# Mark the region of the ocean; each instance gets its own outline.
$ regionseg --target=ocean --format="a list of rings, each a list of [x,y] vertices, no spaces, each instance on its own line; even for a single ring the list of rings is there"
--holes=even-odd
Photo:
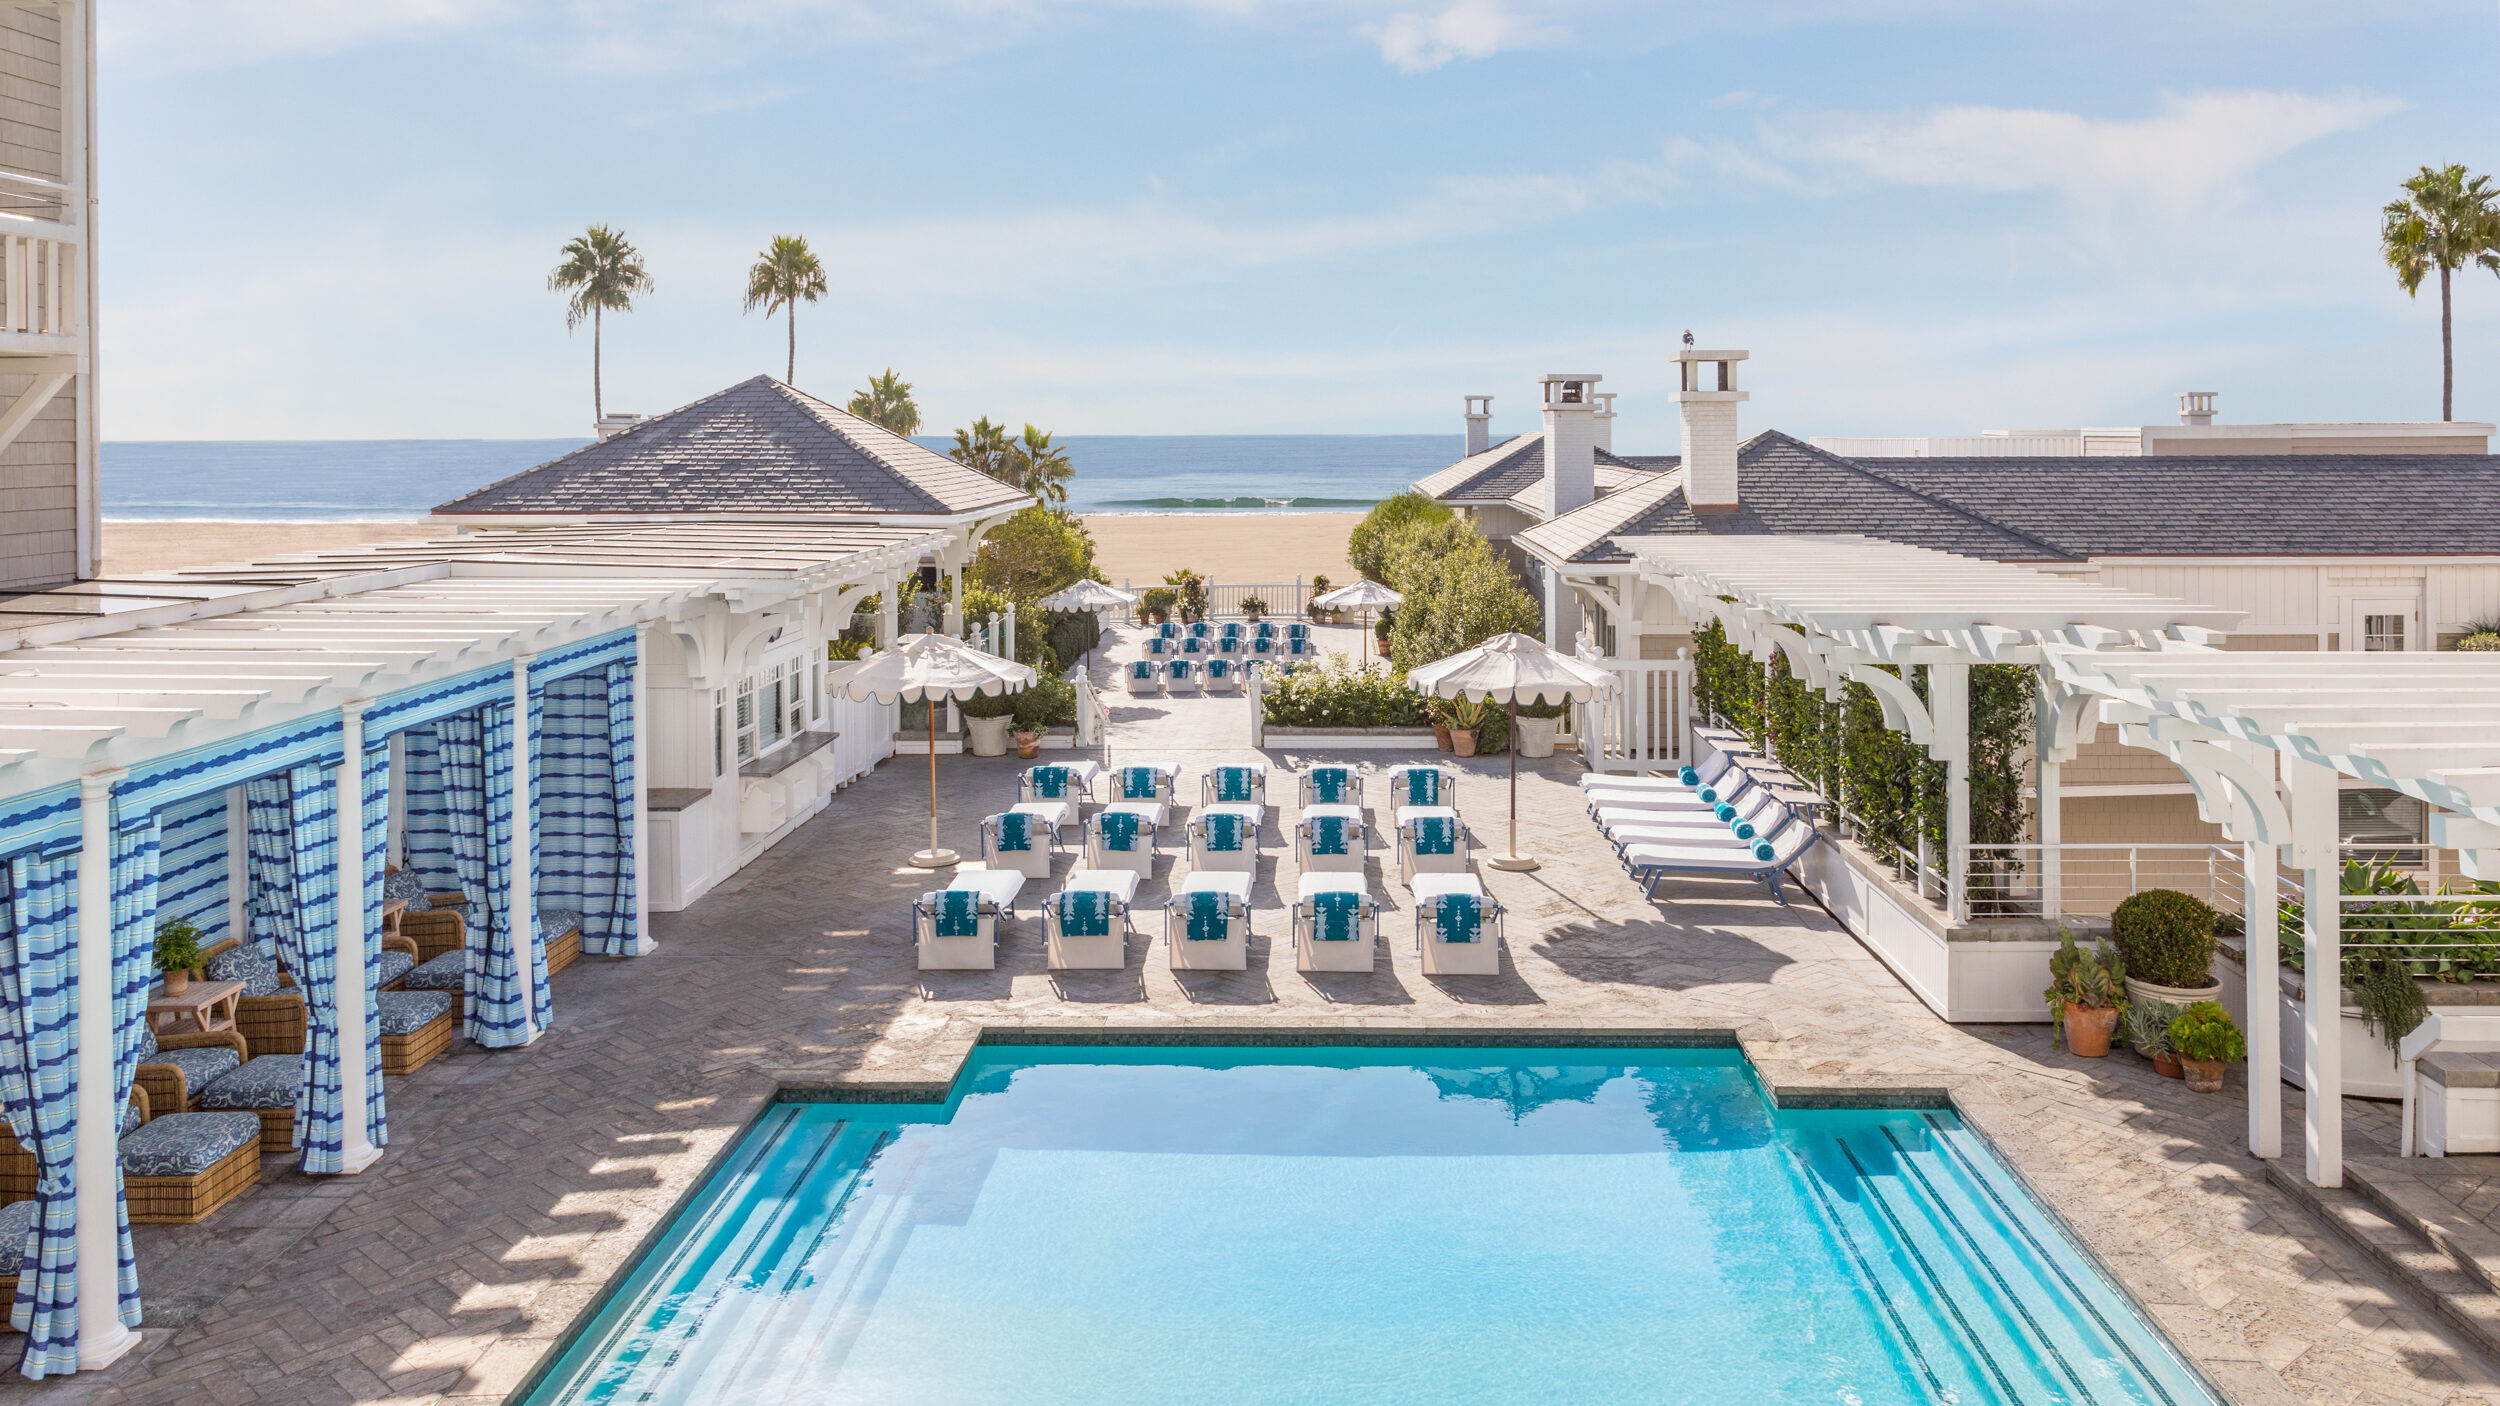
[[[582,446],[586,439],[439,440],[334,441],[119,441],[102,445],[104,516],[117,520],[351,521],[407,517]],[[1062,440],[1075,466],[1068,507],[1102,513],[1348,511],[1364,508],[1461,457],[1462,436],[1447,435],[1317,435],[1071,436]],[[943,452],[952,439],[925,436],[919,441]]]

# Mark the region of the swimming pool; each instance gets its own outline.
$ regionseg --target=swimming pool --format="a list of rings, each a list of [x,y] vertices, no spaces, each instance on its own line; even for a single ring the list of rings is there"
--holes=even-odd
[[[529,1403],[1258,1403],[2059,1402],[2215,1403],[2218,1399],[1970,1132],[1946,1111],[1774,1111],[1735,1050],[1085,1047],[976,1050],[946,1105],[785,1103],[772,1106],[556,1362]]]

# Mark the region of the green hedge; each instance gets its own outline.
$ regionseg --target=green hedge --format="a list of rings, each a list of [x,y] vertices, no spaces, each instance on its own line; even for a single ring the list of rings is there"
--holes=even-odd
[[[1267,726],[1322,728],[1345,727],[1429,727],[1424,698],[1407,685],[1403,672],[1376,666],[1352,667],[1338,654],[1321,668],[1301,668],[1273,675],[1264,685],[1264,719]]]

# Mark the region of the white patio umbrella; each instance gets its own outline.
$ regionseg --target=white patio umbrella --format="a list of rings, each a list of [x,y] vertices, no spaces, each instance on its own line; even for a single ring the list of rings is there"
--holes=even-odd
[[[1517,853],[1517,709],[1520,702],[1586,702],[1616,686],[1615,675],[1552,649],[1532,637],[1515,632],[1498,635],[1469,650],[1410,670],[1407,680],[1419,692],[1448,699],[1488,700],[1510,705],[1510,834],[1508,852],[1486,859],[1492,867],[1508,871],[1534,870],[1539,863]]]
[[[1034,669],[978,650],[952,637],[931,632],[904,637],[893,649],[863,659],[834,675],[828,683],[857,701],[929,701],[928,722],[930,800],[928,849],[911,856],[913,866],[932,869],[958,864],[960,855],[940,847],[938,840],[935,728],[937,701],[1019,691],[1038,680]]]
[[[1370,639],[1371,609],[1392,607],[1403,603],[1402,594],[1386,586],[1364,578],[1350,585],[1332,590],[1314,598],[1311,604],[1318,608],[1331,610],[1360,609],[1364,610],[1364,631],[1366,639]]]
[[[1038,608],[1065,611],[1089,610],[1097,613],[1114,608],[1124,608],[1136,604],[1139,596],[1086,578],[1035,602]]]

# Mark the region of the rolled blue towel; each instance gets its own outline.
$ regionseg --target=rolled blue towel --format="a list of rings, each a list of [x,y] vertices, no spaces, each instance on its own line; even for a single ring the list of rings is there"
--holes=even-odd
[[[1749,821],[1734,822],[1733,828],[1737,837],[1741,840],[1749,840],[1755,837],[1757,832],[1755,826]]]
[[[1766,840],[1758,840],[1753,847],[1753,852],[1758,861],[1769,862],[1774,858],[1776,851],[1773,845]]]
[[[1723,822],[1733,821],[1737,813],[1734,806],[1729,803],[1722,802],[1716,806],[1714,813]]]
[[[1712,804],[1718,802],[1719,796],[1715,788],[1711,787],[1703,787],[1699,792],[1699,798],[1707,804]]]
[[[1691,786],[1698,784],[1699,780],[1697,770],[1687,765],[1679,771],[1679,780],[1684,784]]]

